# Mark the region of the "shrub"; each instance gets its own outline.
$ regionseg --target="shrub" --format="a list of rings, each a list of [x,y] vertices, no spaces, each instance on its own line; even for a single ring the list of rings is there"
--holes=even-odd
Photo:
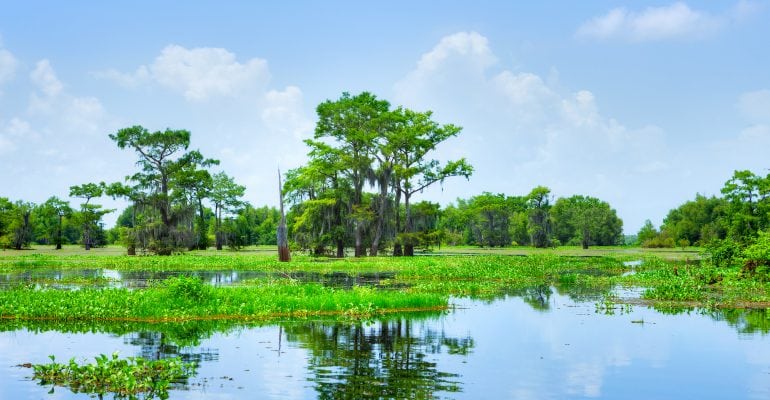
[[[741,251],[739,244],[731,239],[724,239],[722,240],[715,240],[709,243],[706,247],[706,255],[714,267],[728,267],[732,265],[734,258],[740,255]]]

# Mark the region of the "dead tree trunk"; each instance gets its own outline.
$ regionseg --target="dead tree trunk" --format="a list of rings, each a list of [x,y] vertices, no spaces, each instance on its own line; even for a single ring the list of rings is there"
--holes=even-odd
[[[279,257],[279,262],[289,262],[291,258],[288,243],[288,239],[286,221],[284,210],[282,188],[280,169],[278,170],[279,186],[279,195],[281,219],[277,229],[277,241]]]

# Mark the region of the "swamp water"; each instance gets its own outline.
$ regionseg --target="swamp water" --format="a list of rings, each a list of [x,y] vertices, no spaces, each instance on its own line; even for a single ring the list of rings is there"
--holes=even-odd
[[[27,363],[47,363],[51,354],[61,363],[73,357],[80,362],[93,362],[94,356],[119,352],[121,357],[142,356],[151,359],[178,357],[199,364],[195,375],[175,385],[169,393],[171,399],[231,399],[250,398],[283,399],[348,398],[571,399],[575,398],[640,399],[696,398],[701,399],[770,399],[770,318],[766,310],[664,313],[642,306],[607,309],[590,296],[542,286],[489,300],[452,299],[453,309],[443,313],[411,314],[368,321],[287,321],[266,325],[246,326],[215,322],[155,325],[147,324],[60,324],[41,322],[0,321],[0,399],[87,399],[90,395],[73,393],[67,388],[43,386],[30,379],[33,370],[17,365]]]

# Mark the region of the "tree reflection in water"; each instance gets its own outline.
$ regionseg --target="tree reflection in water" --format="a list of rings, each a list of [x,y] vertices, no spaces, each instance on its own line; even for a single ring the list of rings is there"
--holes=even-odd
[[[472,337],[452,338],[418,324],[416,328],[413,320],[404,319],[384,320],[368,324],[356,323],[352,324],[317,322],[300,325],[288,325],[284,327],[287,339],[309,350],[308,370],[321,399],[398,398],[435,398],[436,392],[459,392],[461,388],[458,374],[441,371],[430,356],[442,353],[461,355],[468,355],[474,345]]]

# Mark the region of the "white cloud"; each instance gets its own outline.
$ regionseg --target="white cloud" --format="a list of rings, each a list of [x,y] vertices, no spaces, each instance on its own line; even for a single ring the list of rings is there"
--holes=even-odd
[[[483,80],[486,69],[496,63],[496,58],[489,47],[487,38],[475,32],[460,32],[445,37],[430,51],[422,55],[414,70],[410,72],[406,78],[396,84],[396,91],[403,94],[408,93],[407,97],[416,98],[426,91],[431,91],[448,84],[474,86],[479,80]],[[453,74],[454,70],[448,70],[444,66],[448,64],[462,65],[463,76],[459,77]],[[425,86],[431,84],[435,87]]]
[[[290,135],[295,138],[300,139],[306,138],[313,131],[314,123],[307,118],[302,109],[303,101],[303,95],[301,90],[295,86],[289,86],[283,91],[270,90],[265,96],[266,104],[261,114],[262,120],[269,130],[283,137]]]
[[[770,122],[770,90],[765,89],[746,93],[745,93],[740,96],[737,106],[742,115],[754,122]]]
[[[38,62],[35,69],[30,73],[30,80],[37,91],[31,94],[28,109],[30,115],[43,118],[48,122],[56,121],[51,125],[55,126],[54,131],[70,131],[78,135],[105,133],[101,132],[108,117],[99,99],[87,96],[83,97],[74,96],[65,92],[63,83],[59,80],[49,61],[44,59]]]
[[[50,64],[49,60],[45,59],[38,62],[35,69],[30,73],[30,79],[34,86],[43,92],[47,97],[54,97],[60,94],[63,88],[62,84],[57,77],[56,74]]]
[[[228,97],[251,91],[263,91],[270,78],[267,62],[263,59],[253,58],[243,63],[238,62],[234,54],[222,48],[199,47],[190,49],[176,45],[166,46],[150,66],[141,65],[132,73],[123,73],[113,69],[93,73],[97,78],[111,80],[125,87],[134,87],[151,81],[180,93],[189,101],[203,101],[216,97]]]
[[[149,70],[146,66],[141,65],[132,73],[123,73],[115,69],[109,69],[105,71],[98,71],[91,74],[98,79],[103,79],[112,81],[125,88],[134,88],[149,81],[151,77]]]
[[[582,24],[578,29],[576,35],[580,37],[592,39],[620,39],[635,42],[641,42],[683,38],[701,38],[715,33],[731,22],[743,17],[749,5],[743,2],[739,3],[735,10],[722,15],[712,15],[704,11],[694,10],[684,3],[678,2],[670,5],[658,7],[649,7],[640,12],[629,11],[624,8],[617,8],[610,11],[606,14],[592,19]]]
[[[433,109],[436,120],[443,123],[455,123],[465,128],[457,138],[449,140],[439,148],[438,158],[467,157],[477,170],[469,183],[458,181],[447,185],[442,192],[430,191],[427,196],[447,201],[485,191],[525,194],[536,185],[548,185],[556,195],[588,194],[610,202],[628,221],[632,231],[651,215],[658,215],[651,208],[659,205],[649,202],[640,208],[631,206],[663,178],[672,175],[665,135],[662,129],[654,125],[631,128],[602,114],[595,95],[590,90],[578,90],[573,93],[563,93],[555,79],[546,80],[532,72],[496,71],[496,58],[485,39],[474,34],[449,35],[421,58],[414,71],[409,72],[394,86],[396,103],[419,110]],[[627,189],[627,181],[637,181],[632,190]],[[479,54],[486,61],[478,62]]]
[[[295,85],[282,88],[270,88],[271,76],[267,61],[257,58],[240,61],[235,54],[225,48],[187,48],[169,44],[154,60],[141,64],[134,72],[124,73],[114,69],[93,73],[96,78],[110,80],[126,88],[146,87],[151,89],[162,87],[179,94],[177,104],[172,97],[166,107],[176,111],[175,118],[181,113],[184,127],[193,133],[193,145],[205,154],[221,161],[220,168],[247,187],[245,199],[253,204],[275,204],[276,167],[281,166],[284,170],[297,167],[305,162],[307,149],[302,140],[311,136],[314,125],[312,116],[305,107],[303,91]],[[163,128],[168,120],[167,114],[142,111],[142,125]],[[128,96],[145,95],[131,91]]]
[[[4,49],[0,46],[0,85],[11,80],[14,76],[16,70],[18,66],[18,62],[16,58],[9,51]]]

